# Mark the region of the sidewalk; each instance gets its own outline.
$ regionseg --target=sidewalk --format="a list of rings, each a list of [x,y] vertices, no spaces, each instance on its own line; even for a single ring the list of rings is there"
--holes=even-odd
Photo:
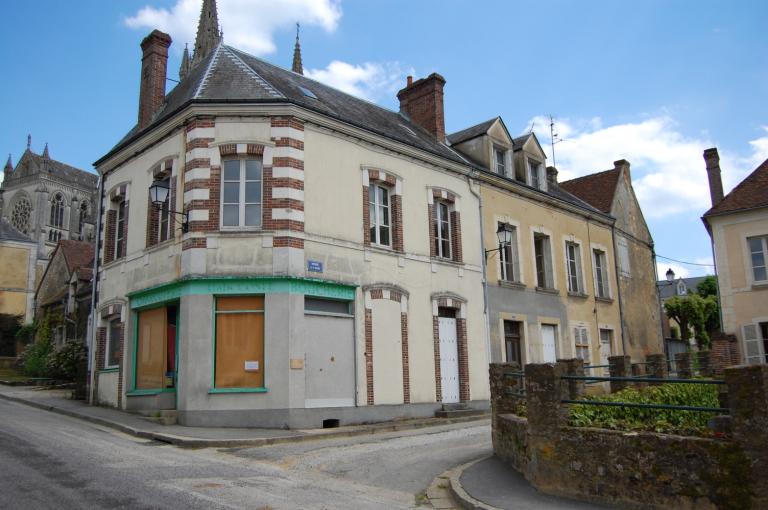
[[[52,390],[34,387],[0,386],[0,398],[113,428],[135,436],[160,441],[182,447],[217,447],[262,446],[283,443],[400,431],[478,421],[486,421],[490,418],[486,415],[456,418],[433,418],[404,420],[365,425],[347,426],[331,429],[284,430],[280,429],[187,427],[179,425],[163,425],[152,422],[139,415],[111,408],[91,406],[82,401],[68,399],[71,390]]]
[[[521,474],[494,456],[490,456],[450,470],[437,479],[445,479],[446,490],[460,508],[475,510],[605,510],[611,508],[593,504],[560,498],[540,493],[530,485]],[[435,509],[444,509],[455,508],[444,494],[430,499]]]

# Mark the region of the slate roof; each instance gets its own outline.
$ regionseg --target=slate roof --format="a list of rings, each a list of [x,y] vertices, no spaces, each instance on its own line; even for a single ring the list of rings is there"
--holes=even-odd
[[[9,222],[4,218],[0,218],[0,241],[9,241],[22,242],[35,243],[32,239],[18,230]]]
[[[451,134],[447,135],[447,140],[452,146],[463,142],[486,134],[495,121],[499,119],[499,117],[495,117],[488,120],[462,130]]]
[[[760,165],[748,176],[735,187],[717,204],[708,210],[704,215],[704,217],[734,212],[763,207],[768,207],[768,159]]]
[[[24,164],[32,172],[36,171],[40,173],[48,172],[66,181],[80,186],[86,188],[95,189],[98,182],[98,175],[66,164],[62,162],[39,155],[27,149],[20,160],[14,172],[14,175]]]
[[[559,183],[560,187],[603,212],[607,214],[610,214],[613,201],[621,169],[615,168],[609,170],[588,175]]]
[[[662,300],[670,298],[676,295],[676,291],[678,283],[681,279],[677,278],[670,283],[665,280],[657,281],[657,286],[659,290],[659,295]],[[708,277],[705,276],[701,277],[681,278],[685,284],[688,294],[689,295],[697,292],[699,285]]]
[[[98,161],[96,165],[129,143],[144,132],[153,129],[189,104],[222,103],[289,103],[297,105],[388,138],[417,148],[459,163],[466,163],[463,158],[421,127],[412,122],[405,116],[343,92],[301,75],[274,65],[229,46],[219,45],[209,56],[191,70],[188,76],[167,94],[165,103],[150,124],[140,132],[136,126],[106,155]],[[317,98],[308,97],[301,88],[309,90]]]
[[[522,149],[524,145],[531,136],[534,136],[533,133],[527,133],[527,134],[514,138],[513,139],[513,150],[515,151],[520,150]]]
[[[86,242],[73,240],[60,240],[57,249],[62,251],[68,270],[70,274],[75,271],[81,268],[91,268],[94,257],[94,244]]]

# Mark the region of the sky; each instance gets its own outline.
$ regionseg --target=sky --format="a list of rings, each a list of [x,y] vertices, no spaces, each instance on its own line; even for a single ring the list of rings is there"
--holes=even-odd
[[[219,0],[219,15],[226,43],[285,67],[291,66],[296,21],[300,23],[304,74],[396,111],[396,95],[409,74],[418,79],[436,71],[446,78],[445,97],[446,131],[453,132],[500,115],[513,136],[533,130],[548,153],[547,165],[552,165],[549,117],[553,116],[559,141],[554,147],[560,181],[611,168],[615,159],[629,160],[635,189],[659,255],[697,265],[658,259],[660,278],[670,266],[679,277],[713,273],[710,240],[699,217],[711,206],[702,152],[711,146],[719,149],[726,193],[768,157],[768,39],[765,35],[768,1],[648,0],[637,2],[554,0],[547,1],[373,0]],[[0,37],[0,115],[0,155],[10,154],[16,163],[26,147],[27,134],[32,134],[32,150],[40,153],[47,141],[51,157],[88,171],[135,124],[138,108],[140,42],[154,27],[169,32],[173,39],[168,76],[175,79],[185,42],[193,44],[201,0],[37,0],[4,4],[4,22]]]

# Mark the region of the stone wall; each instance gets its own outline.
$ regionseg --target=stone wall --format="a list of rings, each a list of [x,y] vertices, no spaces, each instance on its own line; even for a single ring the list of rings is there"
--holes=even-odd
[[[728,419],[734,436],[728,440],[679,436],[646,432],[629,432],[567,426],[567,408],[559,401],[574,397],[574,391],[560,376],[573,372],[575,365],[569,360],[551,364],[525,366],[526,418],[506,412],[521,404],[507,401],[510,397],[497,375],[505,370],[503,366],[491,365],[493,424],[493,444],[496,455],[517,469],[539,490],[546,493],[633,509],[727,509],[768,508],[768,483],[763,475],[768,469],[768,366],[744,366],[729,368],[725,372],[731,414]]]

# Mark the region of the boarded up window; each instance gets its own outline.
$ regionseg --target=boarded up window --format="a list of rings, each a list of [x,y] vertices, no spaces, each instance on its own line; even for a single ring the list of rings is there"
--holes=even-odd
[[[136,389],[162,389],[164,385],[164,379],[166,363],[166,307],[139,312],[138,326],[139,330],[136,361]]]
[[[264,386],[264,296],[244,296],[242,297],[217,297],[216,312],[216,353],[214,382],[216,388],[260,388]]]

